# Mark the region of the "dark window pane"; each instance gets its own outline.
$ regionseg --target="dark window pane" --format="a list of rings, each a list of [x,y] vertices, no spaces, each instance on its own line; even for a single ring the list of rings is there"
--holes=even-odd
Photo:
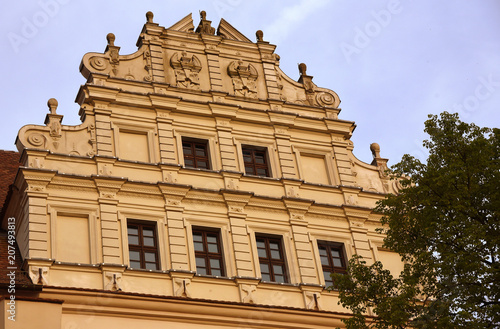
[[[130,261],[130,267],[133,268],[141,268],[141,263],[137,261]]]
[[[146,263],[146,269],[151,270],[156,270],[157,268],[156,263]]]
[[[193,240],[195,241],[202,242],[203,240],[203,238],[202,233],[197,232],[193,232]]]
[[[333,265],[336,267],[342,267],[342,263],[340,259],[334,258],[333,261]]]
[[[136,223],[127,225],[129,253],[130,267],[134,268],[149,269],[155,270],[159,268],[159,261],[157,256],[156,241],[156,229],[154,224]]]
[[[271,250],[271,258],[276,259],[281,259],[279,251],[275,250]]]
[[[264,236],[264,237],[261,236],[256,238],[257,247],[259,258],[261,274],[264,281],[279,282],[287,282],[286,266],[283,257],[282,245],[281,240]]]
[[[345,273],[346,268],[345,265],[345,258],[343,249],[343,245],[339,243],[327,242],[318,241],[318,250],[319,250],[325,284],[327,286],[333,285],[333,281],[331,277],[330,278],[330,273]]]
[[[140,252],[136,251],[130,251],[129,253],[129,257],[132,262],[132,260],[135,261],[140,261]]]
[[[206,266],[206,262],[204,258],[196,258],[196,266],[199,267],[204,267]]]
[[[202,242],[194,242],[194,247],[195,251],[199,251],[203,252],[204,251],[203,244]]]
[[[327,265],[329,265],[328,258],[327,256],[320,256],[322,266],[323,265],[329,266]]]
[[[210,259],[210,266],[213,271],[213,269],[217,269],[221,268],[220,264],[220,260],[218,259]]]
[[[148,262],[156,262],[156,254],[154,253],[146,252],[145,255],[145,261]]]
[[[194,246],[197,270],[197,274],[224,276],[224,272],[219,234],[213,231],[200,228],[193,228],[193,234]]]
[[[147,246],[153,247],[155,246],[155,242],[153,237],[144,237],[144,245]]]
[[[208,244],[208,252],[214,253],[218,253],[219,252],[218,247],[218,245],[216,244]]]
[[[205,161],[199,161],[198,159],[197,164],[196,168],[197,166],[197,168],[208,169],[208,163]]]
[[[267,176],[267,171],[266,169],[258,168],[256,169],[257,175],[258,176]]]
[[[190,159],[185,159],[184,162],[186,167],[194,167],[194,160]]]
[[[250,146],[242,146],[242,150],[244,163],[245,167],[245,173],[249,175],[255,175],[267,177],[269,176],[269,170],[267,160],[267,151],[263,150],[257,150]]]
[[[278,265],[273,265],[273,271],[275,275],[281,274],[279,275],[283,274],[283,270],[282,266]]]
[[[273,281],[280,283],[284,283],[284,281],[285,283],[284,276],[280,275],[276,275],[274,276],[275,280]]]
[[[136,236],[129,235],[128,238],[129,244],[136,245],[140,244],[139,243],[139,238],[140,237]]]

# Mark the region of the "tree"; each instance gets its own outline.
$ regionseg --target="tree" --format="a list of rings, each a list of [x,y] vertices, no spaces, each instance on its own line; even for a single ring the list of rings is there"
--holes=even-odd
[[[426,164],[407,154],[391,169],[395,179],[400,181],[402,188],[399,194],[389,196],[378,203],[376,210],[383,215],[381,222],[384,226],[378,231],[385,234],[384,246],[400,254],[406,267],[399,277],[394,277],[377,262],[369,266],[358,256],[353,257],[349,263],[347,275],[334,275],[334,285],[340,294],[340,303],[354,313],[353,317],[345,321],[347,328],[500,328],[500,129],[483,128],[460,121],[458,115],[445,112],[438,116],[430,115],[425,124],[425,132],[430,136],[423,144],[430,151]],[[372,308],[375,317],[365,317],[368,308]]]

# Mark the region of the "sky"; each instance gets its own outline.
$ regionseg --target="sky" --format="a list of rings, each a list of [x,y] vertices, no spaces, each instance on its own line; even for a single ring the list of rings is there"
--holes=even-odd
[[[50,97],[59,101],[58,114],[64,114],[63,125],[76,125],[80,123],[78,113],[79,105],[74,102],[79,88],[86,81],[79,71],[80,61],[86,52],[103,52],[106,45],[106,34],[113,32],[122,56],[137,51],[136,41],[146,20],[145,13],[152,10],[155,22],[167,28],[192,12],[195,26],[199,23],[199,12],[204,9],[215,28],[222,17],[254,42],[256,30],[263,30],[265,40],[277,46],[276,53],[280,55],[280,68],[295,81],[299,78],[298,63],[305,63],[315,85],[336,91],[341,100],[339,119],[354,121],[357,125],[352,138],[356,158],[371,163],[370,143],[377,142],[381,148],[381,156],[389,159],[389,165],[397,163],[405,153],[424,160],[427,153],[421,145],[426,136],[423,130],[428,114],[438,114],[444,111],[458,112],[462,120],[486,127],[500,127],[500,1],[496,0],[285,0],[208,0],[198,1],[144,0],[135,2],[96,0],[25,0],[4,2],[0,16],[0,73],[3,78],[0,83],[1,114],[0,127],[0,149],[13,150],[18,130],[25,124],[43,124],[48,109],[46,103]]]

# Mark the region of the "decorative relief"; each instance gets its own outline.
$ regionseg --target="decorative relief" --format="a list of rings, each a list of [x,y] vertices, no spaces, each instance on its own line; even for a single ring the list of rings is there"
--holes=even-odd
[[[237,61],[234,61],[229,64],[227,69],[229,75],[232,79],[235,95],[247,97],[252,98],[257,98],[257,81],[258,73],[256,69],[252,64],[246,63],[241,60]]]
[[[287,194],[286,192],[287,197],[294,198],[299,198],[298,188],[297,188],[293,186],[292,187],[288,187],[286,188],[287,192]]]
[[[349,205],[357,205],[358,203],[357,198],[356,196],[351,194],[346,197],[346,203]]]
[[[250,285],[242,284],[241,286],[240,284],[241,296],[241,302],[246,303],[256,303],[256,299],[253,293],[253,291],[254,293],[257,289],[256,285]],[[245,293],[245,295],[242,294]]]
[[[30,144],[37,147],[43,145],[45,148],[46,142],[46,137],[43,135],[39,133],[31,133],[33,134],[29,135],[27,139]]]
[[[239,190],[239,181],[234,179],[228,179],[226,184],[226,188],[230,190]]]
[[[243,207],[239,206],[229,206],[229,212],[243,213]]]
[[[335,104],[335,99],[334,95],[331,94],[326,92],[316,93],[316,99],[317,103],[321,106],[333,106],[334,102]]]
[[[45,267],[31,266],[29,271],[29,275],[31,279],[34,284],[48,285],[49,273],[49,267]]]
[[[149,50],[147,50],[143,53],[143,57],[145,64],[144,68],[148,73],[144,78],[144,80],[149,82],[152,81],[152,64],[151,55]]]
[[[121,283],[122,277],[122,273],[105,272],[105,280],[107,281],[105,285],[105,290],[114,291],[122,291]]]
[[[180,297],[186,297],[190,298],[191,297],[191,293],[189,287],[190,283],[191,285],[191,280],[189,279],[174,278],[173,280],[174,290],[174,295]]]
[[[306,308],[312,310],[322,310],[319,300],[322,294],[310,292],[305,292],[304,295],[306,299]]]
[[[177,85],[179,87],[181,87],[200,90],[200,84],[199,73],[202,68],[201,62],[197,56],[193,55],[189,55],[184,50],[181,54],[179,59],[179,53],[175,53],[171,58],[170,63],[175,72]]]
[[[90,65],[95,69],[99,71],[103,71],[106,70],[109,66],[109,61],[106,59],[101,57],[93,56],[95,57],[91,57],[89,60]]]

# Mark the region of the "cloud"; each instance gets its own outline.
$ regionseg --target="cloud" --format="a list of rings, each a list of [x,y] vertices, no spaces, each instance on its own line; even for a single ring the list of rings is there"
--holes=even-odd
[[[272,40],[274,44],[278,44],[289,36],[288,35],[296,29],[298,23],[307,19],[307,17],[330,2],[327,0],[301,0],[299,3],[288,7],[284,8],[281,13],[271,24],[266,27],[264,31],[267,39]]]

